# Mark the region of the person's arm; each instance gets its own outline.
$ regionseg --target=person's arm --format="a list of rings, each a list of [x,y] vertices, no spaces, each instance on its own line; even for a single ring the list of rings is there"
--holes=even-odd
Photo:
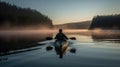
[[[64,39],[68,39],[68,38],[64,33],[63,36],[66,38]]]
[[[54,39],[57,39],[58,38],[58,34],[57,34]]]
[[[65,34],[65,37],[68,41],[68,38]]]

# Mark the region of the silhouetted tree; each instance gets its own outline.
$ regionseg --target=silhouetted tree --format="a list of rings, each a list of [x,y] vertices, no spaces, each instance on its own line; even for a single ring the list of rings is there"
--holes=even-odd
[[[90,29],[94,29],[98,28],[103,29],[120,29],[120,14],[116,15],[112,15],[102,16],[98,16],[94,17],[91,24]]]
[[[36,10],[28,8],[24,8],[18,7],[14,5],[9,4],[4,2],[0,2],[0,24],[1,26],[6,24],[6,20],[11,26],[11,27],[18,26],[16,27],[23,26],[29,26],[30,25],[35,26],[39,25],[37,26],[46,26],[50,28],[52,28],[53,27],[52,22],[52,21],[49,17],[42,14]]]

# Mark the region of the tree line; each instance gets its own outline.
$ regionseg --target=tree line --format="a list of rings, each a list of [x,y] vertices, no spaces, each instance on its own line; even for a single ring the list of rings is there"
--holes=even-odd
[[[17,27],[21,26],[25,27],[23,26],[46,26],[50,28],[52,28],[53,27],[52,22],[52,20],[47,16],[46,16],[34,9],[28,8],[22,8],[15,5],[12,5],[8,3],[4,2],[0,2],[0,26],[8,25],[8,23],[10,27],[12,27],[17,26]]]
[[[106,15],[100,16],[96,16],[92,19],[92,23],[91,24],[90,29],[94,29],[98,28],[103,29],[118,29],[116,30],[120,29],[120,14],[115,14],[117,15],[108,15],[104,16]]]

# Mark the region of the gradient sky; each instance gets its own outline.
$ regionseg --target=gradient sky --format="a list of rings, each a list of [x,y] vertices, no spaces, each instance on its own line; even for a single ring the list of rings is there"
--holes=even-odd
[[[72,22],[76,22],[83,21],[92,20],[93,17],[97,15],[105,15],[120,14],[120,0],[1,0],[4,1],[11,3],[9,4],[14,4],[18,6],[28,8],[28,7],[34,9],[38,10],[39,11],[43,14],[48,16],[52,19],[54,24],[60,24]]]

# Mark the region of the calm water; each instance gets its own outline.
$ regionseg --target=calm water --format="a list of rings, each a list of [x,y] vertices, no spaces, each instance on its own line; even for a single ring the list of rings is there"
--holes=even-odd
[[[25,52],[13,54],[5,56],[0,56],[0,57],[2,60],[0,62],[0,67],[34,67],[32,66],[37,67],[81,67],[79,66],[84,67],[120,67],[120,46],[119,39],[105,39],[97,40],[92,38],[92,36],[88,36],[77,34],[71,34],[73,35],[68,35],[68,37],[75,37],[78,39],[76,40],[69,40],[70,44],[63,56],[63,58],[59,58],[59,55],[57,55],[54,49],[48,51],[46,50],[46,46],[53,43],[55,41],[43,41],[42,43],[45,43],[45,45],[34,47],[32,48],[38,48],[40,49]],[[76,50],[76,52],[75,53],[71,53],[70,50],[71,48],[75,48]],[[41,42],[37,42],[40,43],[41,43]]]

